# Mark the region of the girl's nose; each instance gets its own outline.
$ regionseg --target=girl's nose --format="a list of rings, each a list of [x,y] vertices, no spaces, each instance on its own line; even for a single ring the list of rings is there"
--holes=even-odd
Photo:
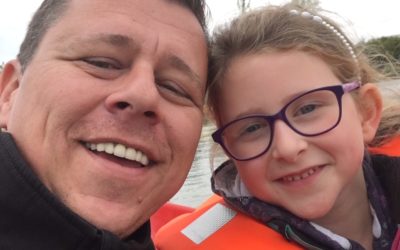
[[[271,148],[272,157],[276,159],[283,160],[289,162],[296,162],[301,153],[307,148],[308,144],[305,137],[297,133],[284,122],[280,120],[276,120],[274,127],[274,134],[272,143]]]

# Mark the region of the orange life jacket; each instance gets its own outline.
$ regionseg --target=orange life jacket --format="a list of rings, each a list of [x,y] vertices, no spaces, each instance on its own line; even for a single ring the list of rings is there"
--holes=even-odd
[[[169,202],[167,202],[152,215],[150,220],[151,224],[151,235],[153,239],[155,235],[161,227],[174,218],[182,214],[192,212],[195,210],[194,208],[176,204]]]
[[[302,249],[301,247],[288,241],[279,233],[244,214],[235,211],[227,206],[221,197],[214,195],[193,212],[181,215],[175,218],[158,230],[154,238],[155,243],[157,250],[241,250],[245,249],[258,250],[274,249],[287,250]]]
[[[279,233],[242,213],[239,213],[231,209],[226,205],[221,197],[214,195],[193,212],[181,215],[172,220],[160,228],[154,238],[155,243],[158,250],[222,250],[227,249],[231,250],[248,249],[256,250],[275,249],[302,249],[301,247],[288,241]],[[381,154],[392,156],[400,156],[400,135],[382,146],[375,148],[369,148],[370,153]],[[391,250],[400,250],[400,229],[394,244]]]
[[[391,156],[400,156],[400,136],[398,136],[396,137],[387,143],[379,147],[373,148],[369,148],[369,150],[371,153],[388,155]]]

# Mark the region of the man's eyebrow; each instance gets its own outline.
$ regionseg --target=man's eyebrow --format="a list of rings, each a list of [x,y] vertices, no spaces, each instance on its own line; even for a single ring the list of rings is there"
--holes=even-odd
[[[119,47],[124,49],[135,50],[139,50],[140,46],[131,38],[127,36],[118,34],[98,34],[85,37],[79,37],[75,39],[69,44],[68,48],[79,48],[91,46],[95,43],[103,43],[107,45],[111,45],[115,47]],[[184,60],[177,56],[172,54],[167,54],[167,58],[166,63],[170,66],[179,70],[183,72],[194,81],[201,86],[201,81],[199,75],[192,70],[192,69]]]
[[[135,49],[139,48],[138,47],[135,41],[131,38],[127,36],[118,34],[95,34],[97,35],[92,35],[84,37],[80,37],[74,38],[71,42],[68,47],[77,48],[90,46],[94,44],[95,43],[102,43],[106,45],[111,45],[115,47]],[[62,37],[60,40],[63,39]]]
[[[99,40],[119,47],[124,47],[136,45],[132,38],[123,35],[115,34],[110,34],[104,35],[106,34],[100,34],[98,37]]]
[[[201,81],[199,75],[192,70],[191,68],[185,61],[178,57],[174,55],[169,54],[168,56],[167,54],[167,64],[183,72],[187,75],[200,86],[201,85]]]

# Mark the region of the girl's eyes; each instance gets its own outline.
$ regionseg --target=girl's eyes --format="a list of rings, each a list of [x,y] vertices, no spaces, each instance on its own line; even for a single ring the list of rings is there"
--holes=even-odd
[[[238,137],[244,139],[256,138],[262,135],[267,130],[268,124],[264,122],[262,123],[255,121],[249,121],[249,123],[245,125],[245,127],[240,130],[242,131],[238,132]]]
[[[315,104],[306,104],[308,105],[304,105],[300,107],[296,113],[296,115],[305,115],[312,112],[316,110],[318,106]]]
[[[259,124],[252,124],[248,126],[245,129],[243,134],[247,134],[252,133],[256,131],[261,128],[261,125]]]

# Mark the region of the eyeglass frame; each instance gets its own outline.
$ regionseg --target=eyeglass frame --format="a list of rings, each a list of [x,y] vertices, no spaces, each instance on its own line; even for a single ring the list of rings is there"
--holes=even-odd
[[[278,112],[273,115],[249,115],[235,119],[229,122],[215,131],[211,135],[214,141],[220,145],[229,156],[236,160],[241,161],[248,161],[259,157],[267,152],[272,144],[273,139],[274,135],[274,125],[277,120],[281,120],[289,127],[298,134],[304,136],[308,137],[312,137],[320,135],[328,132],[335,128],[339,124],[341,120],[342,114],[342,98],[345,93],[348,93],[361,87],[361,84],[356,81],[354,82],[346,83],[318,88],[310,90],[294,98],[281,108]],[[336,97],[339,107],[339,115],[337,121],[334,125],[327,129],[321,132],[314,134],[306,134],[299,131],[291,125],[285,113],[287,108],[294,102],[305,95],[322,90],[328,90],[334,93]],[[270,126],[270,130],[271,134],[269,142],[265,149],[260,153],[252,157],[242,159],[235,156],[230,152],[223,141],[222,135],[225,129],[235,122],[249,118],[261,118],[266,120]]]

